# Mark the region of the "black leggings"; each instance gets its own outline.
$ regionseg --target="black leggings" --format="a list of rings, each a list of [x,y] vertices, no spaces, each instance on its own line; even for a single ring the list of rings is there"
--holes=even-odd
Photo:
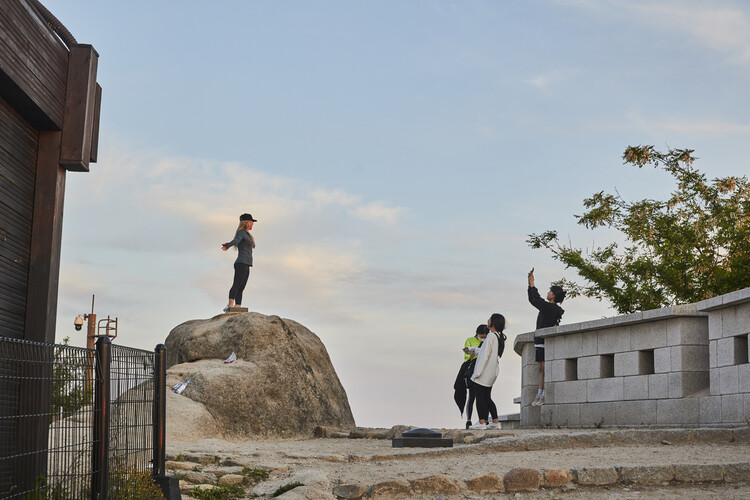
[[[233,284],[229,292],[229,299],[235,300],[235,305],[237,306],[241,305],[243,292],[249,277],[249,264],[234,263],[234,271],[235,269]]]
[[[479,420],[487,421],[488,414],[491,414],[493,420],[498,418],[496,406],[491,397],[491,393],[492,387],[486,387],[476,383],[474,385],[476,396],[477,411]]]
[[[476,385],[471,380],[467,380],[468,387],[468,398],[465,409],[466,413],[466,417],[467,421],[472,421],[473,408],[475,403],[476,393]]]

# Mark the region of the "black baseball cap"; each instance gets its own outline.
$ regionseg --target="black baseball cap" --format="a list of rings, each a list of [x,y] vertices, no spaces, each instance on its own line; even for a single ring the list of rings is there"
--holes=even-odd
[[[244,221],[248,220],[251,221],[256,222],[257,220],[253,218],[251,214],[247,213],[245,213],[241,215],[239,219],[240,221]]]

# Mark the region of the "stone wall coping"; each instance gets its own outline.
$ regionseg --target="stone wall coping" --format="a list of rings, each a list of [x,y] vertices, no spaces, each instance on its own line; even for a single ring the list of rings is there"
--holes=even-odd
[[[544,338],[560,336],[592,331],[602,330],[624,326],[676,318],[697,317],[707,317],[709,313],[698,309],[698,303],[673,306],[616,316],[540,329],[535,331],[518,334],[514,341],[514,349],[520,356],[524,344],[533,342],[535,336]],[[750,288],[747,288],[747,298],[742,301],[750,301]],[[739,303],[737,298],[734,303]]]
[[[701,301],[695,304],[698,311],[710,311],[733,306],[748,302],[750,302],[750,287],[726,294]]]

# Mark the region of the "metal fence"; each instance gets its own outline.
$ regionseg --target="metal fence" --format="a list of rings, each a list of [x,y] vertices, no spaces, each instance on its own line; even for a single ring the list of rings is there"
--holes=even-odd
[[[95,350],[0,337],[0,498],[39,498],[68,499],[103,498],[126,482],[129,476],[148,474],[164,476],[165,348],[160,344],[153,352],[114,345],[105,337],[99,339]]]

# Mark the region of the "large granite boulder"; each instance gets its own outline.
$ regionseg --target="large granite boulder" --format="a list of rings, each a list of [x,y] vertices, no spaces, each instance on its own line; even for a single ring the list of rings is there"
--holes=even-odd
[[[166,339],[167,353],[167,383],[171,385],[181,381],[190,380],[190,384],[181,396],[203,405],[207,413],[188,405],[168,405],[168,434],[186,440],[185,432],[178,431],[190,415],[200,415],[201,424],[192,425],[189,434],[195,439],[223,436],[224,438],[264,436],[296,437],[312,435],[316,426],[328,426],[349,429],[355,426],[347,396],[332,365],[326,349],[320,339],[306,327],[292,320],[250,312],[237,314],[220,315],[208,320],[191,320],[174,328]],[[223,361],[236,352],[237,360],[226,365]],[[167,402],[178,403],[172,397]]]

